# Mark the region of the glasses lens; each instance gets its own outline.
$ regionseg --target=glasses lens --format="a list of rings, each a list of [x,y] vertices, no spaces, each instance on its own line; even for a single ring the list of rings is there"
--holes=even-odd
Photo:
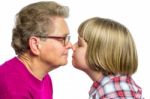
[[[66,36],[65,41],[65,45],[67,45],[70,40],[70,36]]]
[[[50,38],[55,39],[62,42],[64,45],[67,45],[70,40],[70,36],[60,37],[62,36],[38,36],[36,37],[45,38]]]

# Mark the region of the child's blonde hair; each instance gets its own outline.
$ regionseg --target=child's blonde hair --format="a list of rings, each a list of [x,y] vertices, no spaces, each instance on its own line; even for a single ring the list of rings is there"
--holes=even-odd
[[[89,64],[91,69],[98,71],[100,71],[104,74],[106,75],[109,74],[125,74],[130,75],[134,73],[137,69],[138,63],[137,53],[134,41],[129,31],[126,27],[119,23],[109,19],[100,18],[98,17],[93,17],[95,18],[91,18],[85,21],[80,25],[78,30],[79,34],[79,36],[84,38],[88,45],[87,52],[87,60]]]

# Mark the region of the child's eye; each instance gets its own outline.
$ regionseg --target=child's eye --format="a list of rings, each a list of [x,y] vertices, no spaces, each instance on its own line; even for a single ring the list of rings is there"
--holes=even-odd
[[[78,42],[78,46],[81,47],[82,46],[81,42]]]

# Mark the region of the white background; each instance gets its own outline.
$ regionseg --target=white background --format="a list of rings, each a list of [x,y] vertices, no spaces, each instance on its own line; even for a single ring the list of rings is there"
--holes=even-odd
[[[135,41],[137,47],[139,59],[139,66],[138,70],[133,76],[134,80],[138,83],[137,84],[141,86],[143,90],[143,95],[146,99],[150,99],[149,89],[150,87],[150,76],[149,78],[150,73],[149,68],[150,70],[150,64],[149,60],[150,52],[150,44],[148,44],[150,41],[150,6],[149,0],[54,0],[57,2],[61,4],[69,6],[70,10],[70,16],[67,20],[70,29],[71,37],[72,35],[71,41],[74,43],[77,39],[77,29],[80,23],[86,19],[92,17],[96,16],[114,19],[115,20],[125,25],[131,32]],[[76,69],[74,69],[71,63],[71,55],[72,51],[70,49],[69,54],[69,60],[68,64],[57,69],[51,72],[50,73],[50,74],[52,78],[54,91],[54,99],[88,99],[88,92],[91,86],[92,82],[86,74]],[[12,49],[10,44],[11,42],[12,29],[14,25],[15,17],[16,13],[23,7],[33,2],[40,1],[38,0],[6,0],[2,2],[0,2],[0,64],[1,64],[5,61],[15,56],[14,50]]]

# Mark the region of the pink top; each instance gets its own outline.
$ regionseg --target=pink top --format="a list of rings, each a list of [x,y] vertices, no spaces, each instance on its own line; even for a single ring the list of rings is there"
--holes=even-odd
[[[14,58],[6,62],[0,66],[0,99],[53,99],[52,96],[53,93],[52,82],[49,75],[48,74],[44,77],[42,81],[34,77],[27,69],[21,61],[19,61],[17,57],[14,57]]]

